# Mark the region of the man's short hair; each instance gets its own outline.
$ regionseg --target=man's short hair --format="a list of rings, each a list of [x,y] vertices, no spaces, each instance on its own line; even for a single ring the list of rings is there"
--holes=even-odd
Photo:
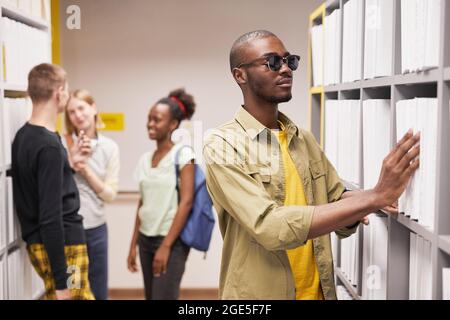
[[[252,31],[244,34],[237,39],[234,43],[231,49],[230,54],[230,67],[231,71],[237,67],[241,64],[246,62],[245,59],[245,47],[255,40],[270,37],[276,37],[276,35],[269,31],[265,30],[255,30],[257,31]]]
[[[28,76],[28,94],[31,99],[33,103],[41,103],[46,102],[50,100],[54,92],[60,87],[64,87],[66,84],[67,75],[65,70],[59,66],[46,63],[35,66],[31,71]]]

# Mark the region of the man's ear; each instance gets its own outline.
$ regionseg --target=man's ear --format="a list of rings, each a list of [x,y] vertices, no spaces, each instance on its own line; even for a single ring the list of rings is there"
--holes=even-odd
[[[245,70],[240,68],[234,68],[232,72],[233,76],[235,80],[239,85],[243,85],[247,83],[247,74]]]
[[[61,96],[63,92],[64,88],[62,87],[58,87],[54,92],[54,96],[57,102],[58,100],[58,103],[61,99]]]

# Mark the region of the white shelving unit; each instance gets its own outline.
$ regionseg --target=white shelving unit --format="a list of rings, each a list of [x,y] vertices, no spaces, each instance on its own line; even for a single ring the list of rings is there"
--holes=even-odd
[[[8,194],[12,192],[8,186],[8,170],[11,169],[11,165],[4,157],[0,162],[0,262],[2,265],[0,276],[4,281],[0,281],[3,285],[0,289],[0,295],[5,299],[36,300],[41,298],[44,292],[43,284],[38,290],[32,288],[32,278],[36,277],[34,269],[32,267],[26,254],[19,254],[19,259],[15,261],[19,264],[19,271],[15,270],[9,270],[10,261],[13,254],[26,249],[25,243],[21,240],[20,235],[12,241],[8,241],[10,236],[9,231],[10,217],[13,216],[10,211],[13,206],[9,205]],[[28,2],[22,2],[19,8],[19,2],[14,0],[0,0],[0,6],[1,18],[5,17],[32,28],[39,29],[47,34],[49,52],[51,52],[51,39],[50,4],[50,0],[31,0]],[[0,26],[0,44],[2,48],[0,51],[0,65],[0,116],[4,108],[6,98],[22,98],[26,97],[26,83],[9,83],[4,79],[5,71],[5,60],[9,58],[4,56],[5,48],[5,32],[3,22]],[[33,15],[31,11],[31,7],[36,5],[30,1],[41,1],[42,5],[41,16]],[[3,126],[0,122],[0,137],[3,138]],[[7,148],[11,148],[7,143],[1,143],[0,147]],[[9,283],[16,283],[18,287],[11,288]],[[14,282],[13,274],[21,281]],[[5,155],[5,151],[1,149],[0,157]],[[30,12],[26,10],[25,6],[29,6]],[[1,116],[0,121],[3,121]]]
[[[349,83],[342,83],[321,87],[313,87],[310,79],[310,130],[323,145],[325,132],[324,125],[325,105],[327,100],[337,100],[356,99],[362,102],[369,99],[389,99],[391,112],[390,129],[390,142],[392,148],[397,141],[396,130],[396,105],[398,101],[420,97],[432,97],[438,100],[438,119],[437,164],[436,198],[428,200],[436,202],[434,216],[434,229],[429,229],[400,213],[398,217],[386,216],[388,233],[386,288],[386,299],[409,299],[410,241],[410,234],[414,233],[431,243],[432,257],[432,299],[439,300],[443,297],[442,269],[450,267],[450,198],[448,194],[450,187],[450,171],[447,166],[450,161],[450,14],[450,0],[443,0],[440,12],[439,66],[426,71],[403,74],[401,66],[401,0],[392,0],[393,9],[392,70],[389,76],[371,79],[362,79]],[[359,273],[357,285],[351,285],[341,268],[340,254],[341,242],[337,242],[337,260],[335,264],[337,284],[345,287],[355,299],[362,299],[362,265],[362,259],[367,252],[363,252],[364,226],[358,229],[359,245],[358,265]],[[328,0],[310,16],[311,26],[324,23],[323,18],[336,9],[342,9],[348,0]],[[364,38],[362,42],[363,60],[354,63],[361,63],[364,70]],[[343,27],[341,23],[339,40],[342,45]],[[340,77],[342,80],[342,69]]]

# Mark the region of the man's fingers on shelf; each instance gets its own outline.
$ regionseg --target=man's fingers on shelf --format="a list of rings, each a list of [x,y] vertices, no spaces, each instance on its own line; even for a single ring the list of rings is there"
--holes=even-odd
[[[399,164],[400,167],[402,171],[403,171],[410,166],[411,162],[412,161],[418,157],[420,153],[420,145],[416,145],[416,146],[412,148],[409,152],[404,155]]]
[[[397,161],[396,162],[404,157],[404,155],[408,153],[411,149],[415,145],[420,141],[420,133],[418,133],[408,139],[404,142],[398,145],[396,152],[394,153],[394,157]]]

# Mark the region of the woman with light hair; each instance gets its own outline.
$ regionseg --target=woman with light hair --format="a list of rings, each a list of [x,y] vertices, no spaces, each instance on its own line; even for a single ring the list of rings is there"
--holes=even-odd
[[[77,142],[77,138],[82,132],[90,138],[92,150],[92,154],[85,168],[76,173],[75,178],[80,195],[80,213],[83,217],[83,225],[85,229],[89,261],[89,279],[92,291],[97,300],[106,300],[108,296],[108,237],[106,219],[104,212],[104,203],[114,200],[118,192],[119,160],[119,146],[111,139],[98,133],[101,123],[96,104],[91,94],[85,90],[77,90],[72,93],[65,112],[65,124],[67,133],[65,137],[65,144],[69,152]]]

